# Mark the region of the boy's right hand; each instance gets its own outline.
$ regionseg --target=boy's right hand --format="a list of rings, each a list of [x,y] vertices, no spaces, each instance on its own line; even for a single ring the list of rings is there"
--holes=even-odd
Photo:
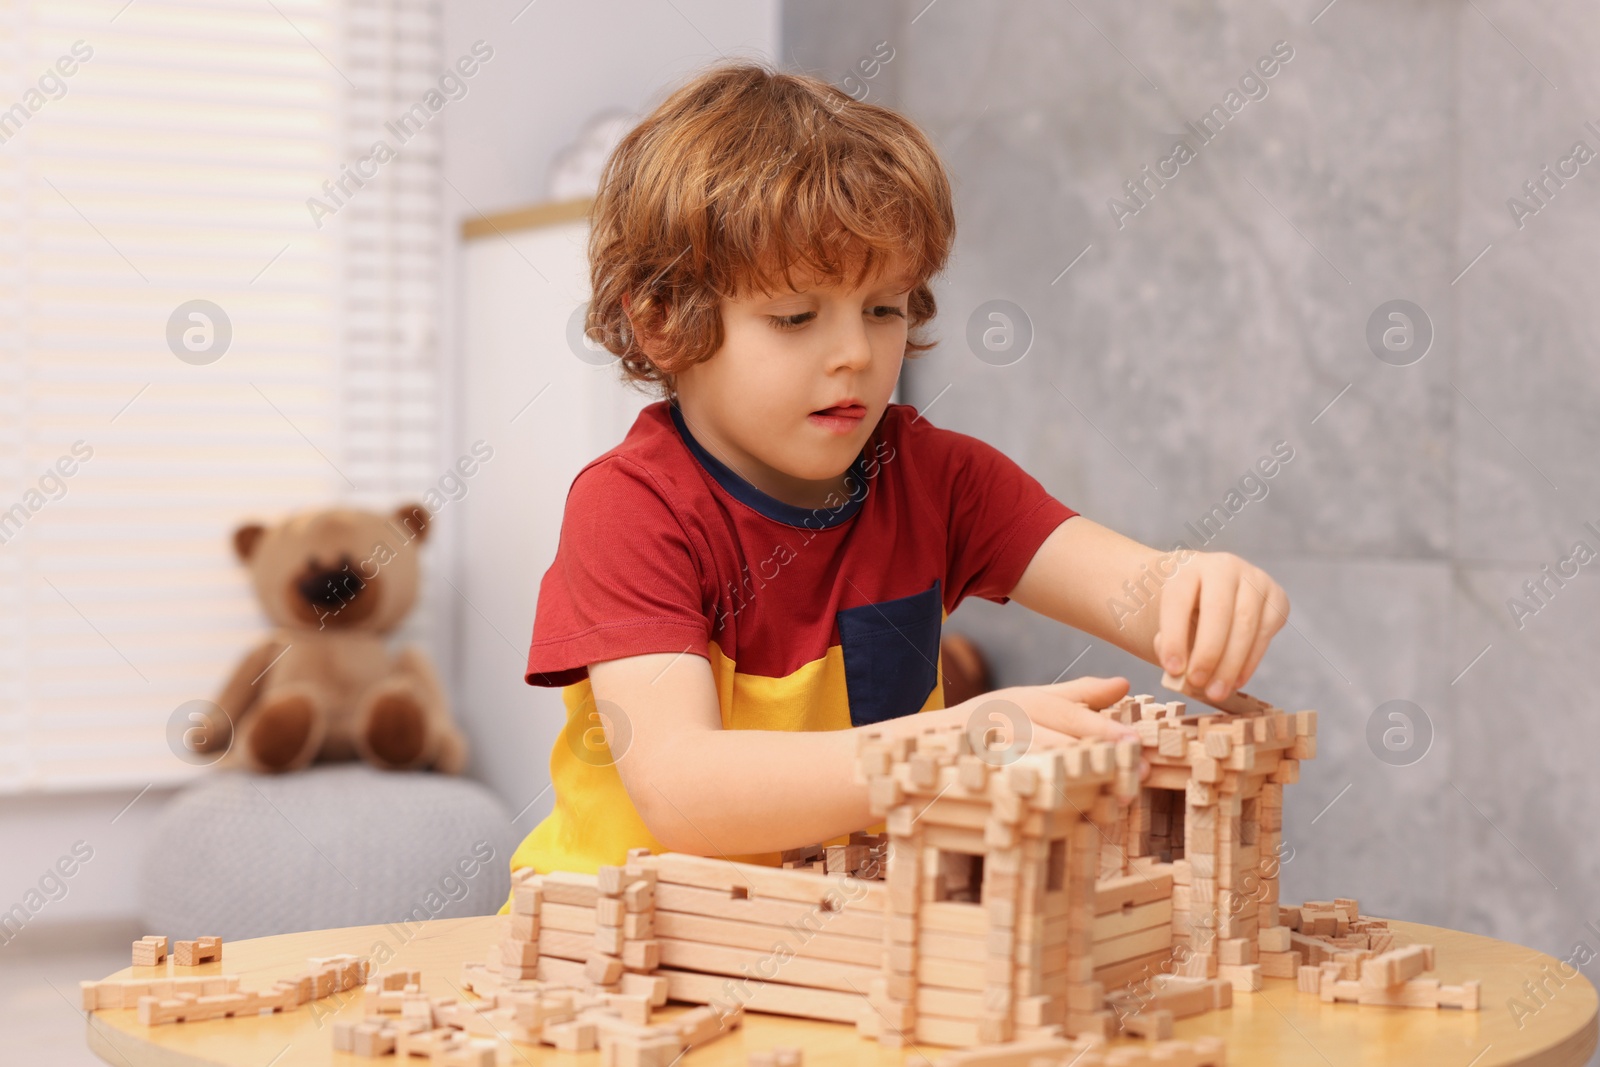
[[[1075,739],[1119,740],[1139,737],[1134,729],[1098,713],[1126,695],[1130,687],[1126,678],[1083,677],[1053,684],[1009,687],[990,691],[946,709],[889,721],[903,724],[904,729],[914,732],[928,725],[926,715],[964,724],[975,743],[988,736],[991,752],[1019,747],[1024,751],[1064,745]]]
[[[1113,740],[1139,736],[1133,728],[1098,713],[1127,694],[1130,687],[1127,679],[1120,677],[1103,678],[1086,676],[1052,684],[1008,687],[980,695],[958,705],[967,709],[975,730],[982,731],[982,723],[991,720],[996,727],[1022,713],[1032,723],[1034,745],[1058,746],[1075,738]]]

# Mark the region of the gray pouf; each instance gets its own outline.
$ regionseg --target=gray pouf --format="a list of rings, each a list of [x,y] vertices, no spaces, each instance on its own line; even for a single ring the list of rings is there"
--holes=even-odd
[[[509,857],[518,840],[508,814],[489,790],[470,780],[421,772],[385,772],[360,763],[328,764],[281,776],[261,776],[241,771],[219,772],[181,791],[160,816],[143,863],[140,892],[142,917],[148,931],[178,939],[217,934],[226,941],[295,931],[493,914],[509,896]]]

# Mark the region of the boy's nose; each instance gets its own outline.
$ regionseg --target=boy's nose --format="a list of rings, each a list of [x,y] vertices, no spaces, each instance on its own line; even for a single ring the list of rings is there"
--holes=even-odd
[[[872,349],[864,330],[848,330],[838,340],[834,350],[832,364],[838,367],[864,368],[871,363]]]

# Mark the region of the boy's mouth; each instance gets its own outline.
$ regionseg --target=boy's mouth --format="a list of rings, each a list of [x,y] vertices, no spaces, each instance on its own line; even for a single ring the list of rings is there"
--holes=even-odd
[[[852,432],[860,425],[868,411],[863,404],[853,401],[812,412],[808,417],[809,422],[829,432],[843,434]]]

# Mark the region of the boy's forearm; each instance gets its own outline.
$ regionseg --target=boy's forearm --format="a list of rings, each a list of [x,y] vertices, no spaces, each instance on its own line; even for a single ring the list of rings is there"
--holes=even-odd
[[[968,712],[960,705],[954,708],[919,713],[889,720],[876,726],[827,731],[716,730],[696,733],[661,754],[650,771],[641,797],[633,787],[629,792],[659,840],[675,850],[715,856],[778,851],[816,844],[866,827],[881,820],[870,812],[867,786],[854,779],[858,739],[867,728],[910,733],[936,725],[935,718],[956,721]]]
[[[1066,520],[1043,542],[1010,596],[1022,606],[1102,639],[1148,662],[1155,662],[1154,638],[1160,626],[1160,594],[1163,583],[1176,570],[1176,556],[1149,547],[1079,515]]]
[[[636,805],[658,839],[674,850],[714,856],[777,851],[814,844],[860,829],[874,821],[868,805],[866,785],[854,781],[857,729],[829,731],[718,730],[694,733],[658,756],[643,778],[642,789],[630,788]]]

